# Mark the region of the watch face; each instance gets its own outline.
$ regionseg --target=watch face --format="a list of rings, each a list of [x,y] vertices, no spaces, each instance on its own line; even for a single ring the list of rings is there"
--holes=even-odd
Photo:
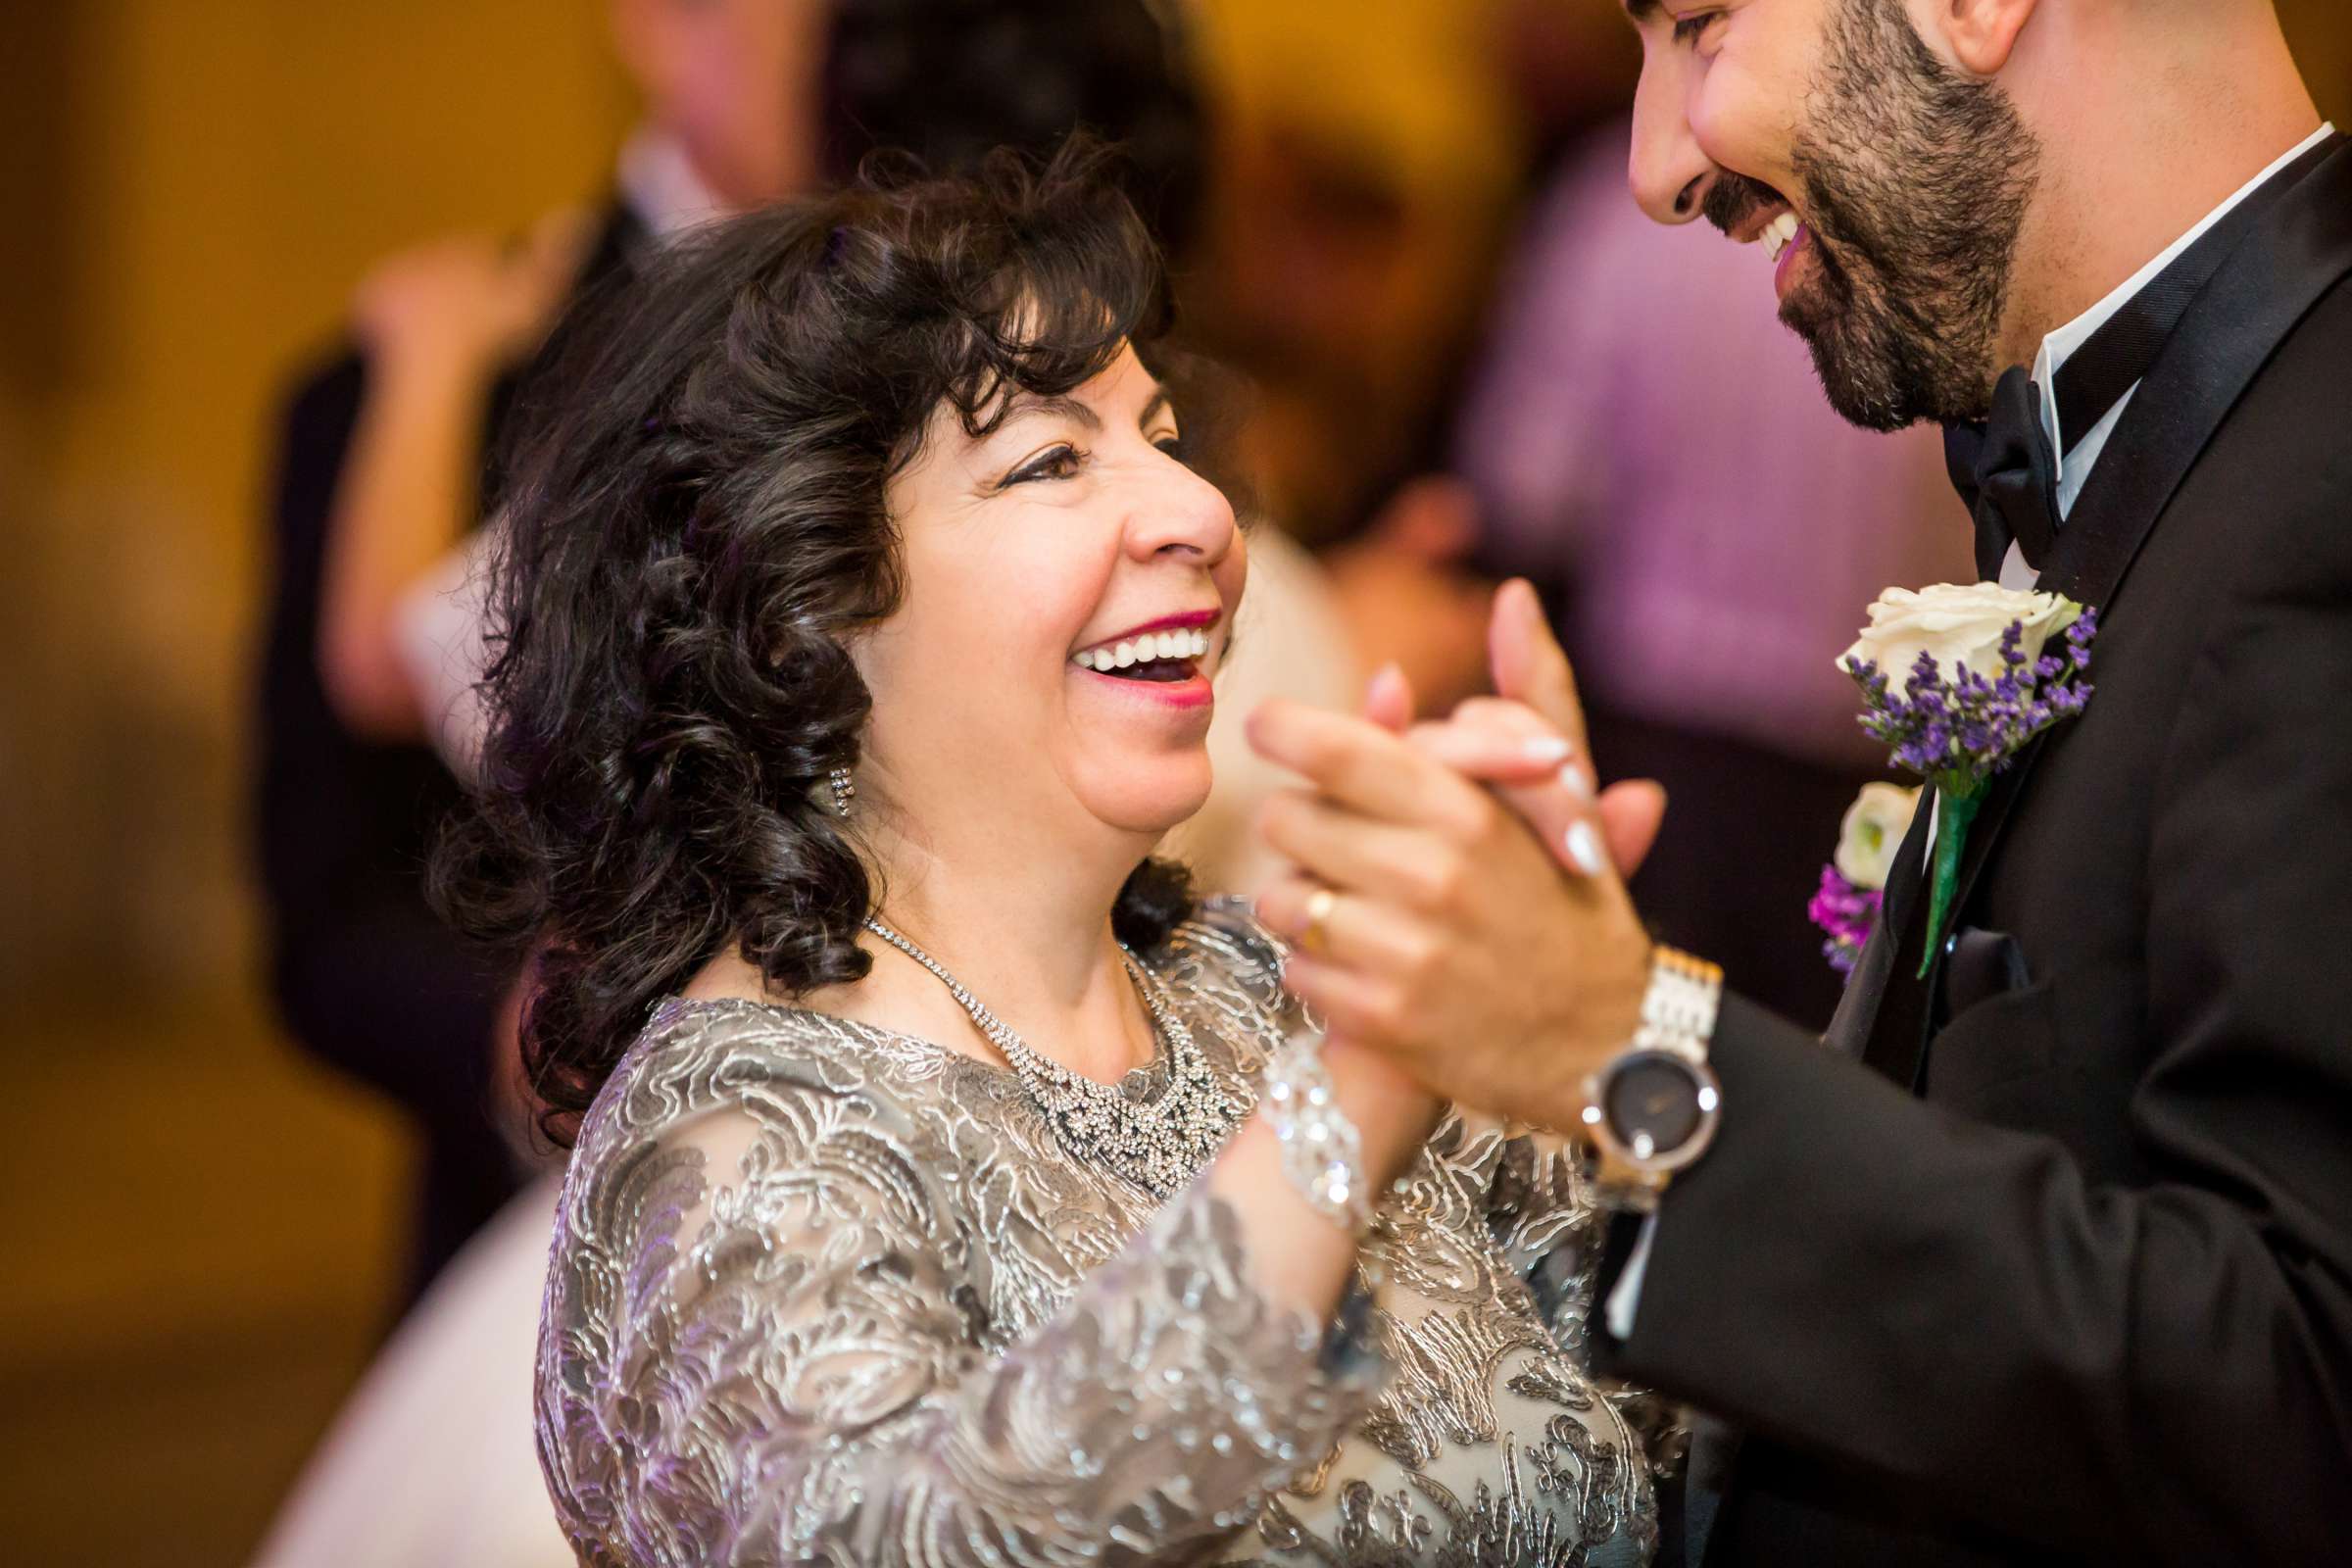
[[[1623,1058],[1611,1069],[1599,1103],[1610,1133],[1618,1144],[1638,1161],[1674,1154],[1690,1143],[1700,1130],[1710,1098],[1691,1063],[1668,1052],[1642,1052]]]

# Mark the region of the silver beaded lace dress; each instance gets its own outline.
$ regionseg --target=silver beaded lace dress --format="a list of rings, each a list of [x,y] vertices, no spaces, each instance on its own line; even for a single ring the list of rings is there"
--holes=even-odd
[[[1596,1221],[1575,1163],[1555,1146],[1451,1115],[1379,1209],[1348,1302],[1328,1330],[1276,1310],[1254,1291],[1232,1212],[1199,1185],[1162,1203],[1067,1153],[1012,1073],[942,1047],[872,1026],[754,1002],[662,1004],[584,1121],[559,1206],[537,1368],[537,1441],[560,1520],[583,1562],[598,1565],[824,1563],[1036,1568],[1100,1561],[1359,1565],[1638,1565],[1657,1539],[1648,1463],[1629,1416],[1639,1398],[1596,1388],[1578,1364]],[[1278,951],[1238,906],[1219,902],[1185,926],[1152,964],[1218,1069],[1248,1083],[1284,1027]]]

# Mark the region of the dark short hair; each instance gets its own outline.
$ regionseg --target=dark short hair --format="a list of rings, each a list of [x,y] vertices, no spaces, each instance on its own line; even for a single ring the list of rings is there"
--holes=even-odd
[[[875,895],[842,825],[820,803],[827,771],[854,763],[871,699],[847,651],[848,640],[893,613],[903,586],[885,484],[916,457],[928,422],[944,405],[973,436],[995,427],[1013,390],[1050,395],[1079,387],[1132,343],[1164,381],[1181,366],[1160,256],[1095,144],[1072,144],[1042,165],[1004,153],[950,180],[894,165],[847,190],[720,223],[659,259],[590,319],[565,324],[512,468],[505,538],[492,570],[493,662],[484,684],[490,714],[480,784],[436,850],[433,883],[444,911],[475,935],[537,952],[521,1042],[550,1136],[564,1142],[658,1001],[731,948],[788,996],[862,978],[871,962],[856,942]],[[1131,948],[1157,948],[1193,906],[1182,868],[1146,859],[1121,890],[1112,924]]]
[[[935,171],[960,171],[1001,145],[1042,157],[1080,129],[1121,146],[1121,182],[1157,240],[1171,253],[1185,253],[1202,192],[1207,128],[1191,63],[1192,47],[1180,9],[1152,0],[834,0],[822,77],[817,136],[822,177],[844,183],[877,148],[910,151]]]

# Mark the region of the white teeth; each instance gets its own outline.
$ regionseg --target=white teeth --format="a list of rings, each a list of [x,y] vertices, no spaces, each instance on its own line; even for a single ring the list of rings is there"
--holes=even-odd
[[[1156,661],[1196,660],[1206,657],[1210,644],[1209,634],[1203,629],[1183,629],[1166,632],[1147,634],[1132,639],[1080,652],[1072,656],[1072,662],[1082,668],[1107,672]]]
[[[1783,212],[1762,229],[1758,237],[1767,250],[1769,258],[1777,264],[1796,235],[1800,225],[1793,212]]]

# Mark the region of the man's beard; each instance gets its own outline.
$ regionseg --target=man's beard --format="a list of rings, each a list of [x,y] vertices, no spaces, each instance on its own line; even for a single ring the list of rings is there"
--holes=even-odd
[[[1829,402],[1849,422],[1891,431],[1919,421],[1982,417],[1998,368],[1994,361],[2022,225],[2035,183],[2039,145],[2000,87],[1957,74],[1926,48],[1897,0],[1838,0],[1808,122],[1797,138],[1793,162],[1807,192],[1815,272],[1783,302],[1782,319],[1807,340]]]

